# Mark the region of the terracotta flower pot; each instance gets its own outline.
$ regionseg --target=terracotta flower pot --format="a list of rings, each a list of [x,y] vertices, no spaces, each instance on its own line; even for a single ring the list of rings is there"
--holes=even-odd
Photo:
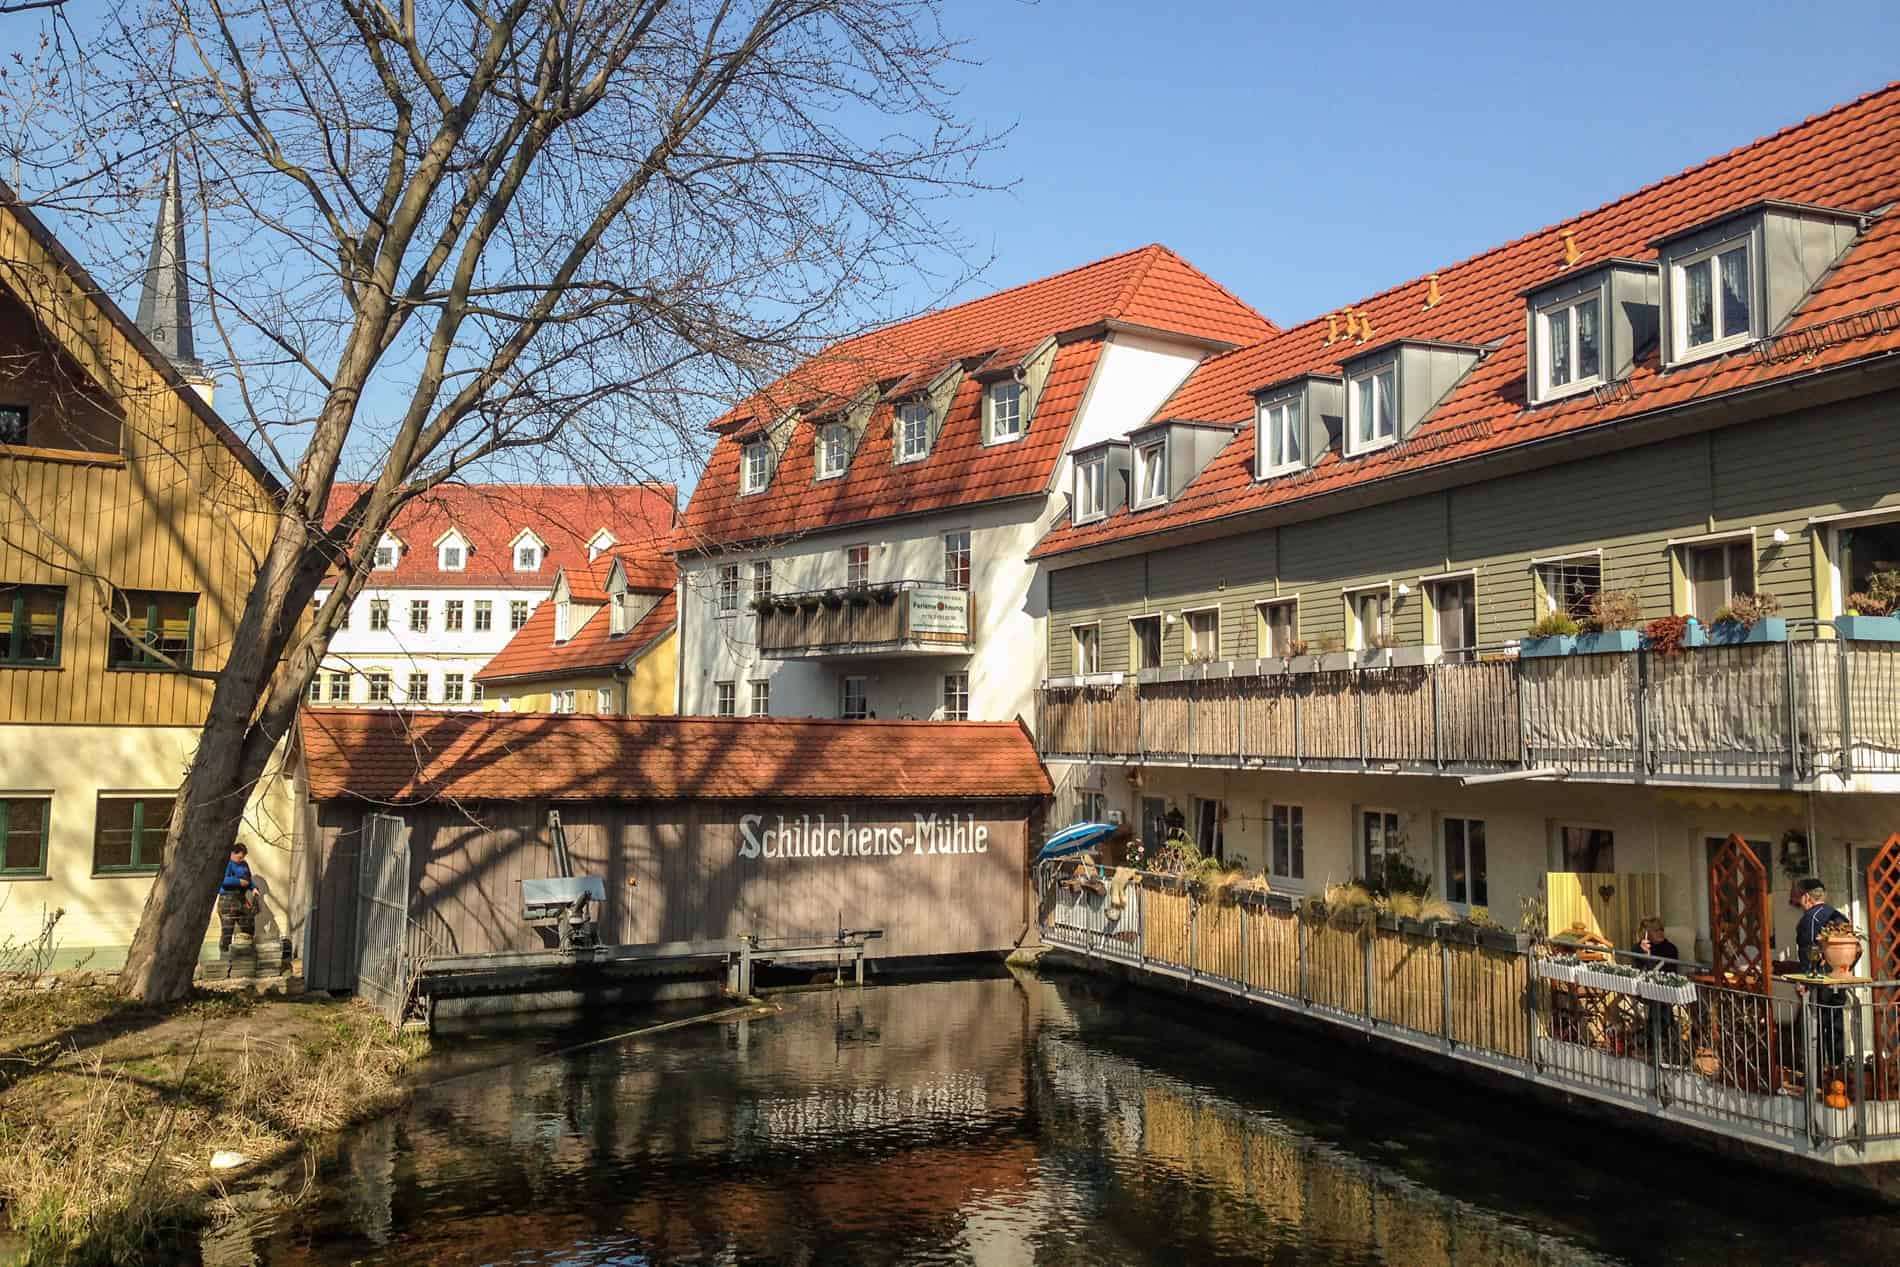
[[[1818,939],[1831,975],[1838,977],[1849,977],[1862,952],[1860,938],[1850,933],[1824,933]]]

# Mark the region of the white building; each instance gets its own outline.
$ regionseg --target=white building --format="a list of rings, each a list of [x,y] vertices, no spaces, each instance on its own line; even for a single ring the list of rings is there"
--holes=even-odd
[[[309,703],[465,708],[483,703],[476,675],[524,624],[548,594],[561,568],[581,566],[608,552],[657,550],[675,521],[675,491],[671,485],[585,486],[496,484],[443,486],[404,507],[376,551],[372,573],[339,630],[310,689]],[[333,495],[332,514],[340,514],[360,486],[344,485]]]
[[[837,344],[715,424],[721,438],[683,516],[680,537],[680,712],[687,714],[858,716],[1028,721],[1041,671],[1045,601],[1026,555],[1066,503],[1065,459],[1073,448],[1120,434],[1145,419],[1206,356],[1271,332],[1271,324],[1164,247],[1150,246]]]

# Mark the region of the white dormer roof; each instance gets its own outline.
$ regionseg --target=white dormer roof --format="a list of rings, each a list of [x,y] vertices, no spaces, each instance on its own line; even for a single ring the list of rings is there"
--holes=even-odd
[[[390,570],[398,565],[406,545],[398,535],[392,532],[385,532],[378,542],[375,550],[372,555],[372,566],[378,570]],[[380,561],[384,549],[391,550],[390,560],[386,565]]]
[[[596,531],[589,539],[587,545],[588,557],[590,562],[619,543],[610,530],[604,526]]]
[[[536,571],[546,559],[547,551],[546,543],[531,529],[523,528],[510,542],[510,555],[515,571]],[[531,568],[525,568],[521,566],[522,551],[525,546],[532,546],[535,552],[535,565]]]
[[[438,537],[433,544],[438,556],[438,568],[442,570],[457,571],[465,569],[471,548],[468,538],[457,528],[452,526]],[[458,551],[456,562],[451,563],[447,557],[450,550]]]

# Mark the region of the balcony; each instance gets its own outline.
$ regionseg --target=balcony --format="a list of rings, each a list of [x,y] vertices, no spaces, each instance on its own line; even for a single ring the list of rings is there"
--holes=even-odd
[[[840,659],[877,656],[965,655],[972,650],[973,594],[937,583],[909,580],[858,588],[818,590],[778,594],[753,601],[761,656],[776,659]]]
[[[1900,775],[1900,644],[1808,638],[1788,642],[1701,647],[1665,657],[1648,651],[1517,659],[1502,650],[1471,662],[1298,673],[1285,661],[1232,661],[1046,681],[1038,694],[1037,736],[1045,759],[1320,771],[1473,774],[1542,769],[1589,781],[1696,784],[1713,782],[1780,788],[1837,787],[1872,777]]]

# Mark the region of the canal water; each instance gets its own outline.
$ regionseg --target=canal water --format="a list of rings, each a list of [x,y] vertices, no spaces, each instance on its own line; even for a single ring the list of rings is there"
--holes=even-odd
[[[1750,1170],[1729,1169],[1592,1121],[1544,1114],[1414,1071],[1382,1065],[1348,1039],[1278,1032],[1266,1018],[1219,1017],[1093,979],[999,975],[983,979],[776,994],[773,1015],[561,1050],[640,1022],[624,1015],[604,1029],[444,1039],[431,1061],[437,1077],[403,1112],[358,1130],[324,1166],[311,1197],[289,1214],[256,1215],[206,1235],[204,1261],[306,1267],[354,1264],[529,1265],[1023,1265],[1164,1264],[1459,1265],[1900,1263],[1900,1217]]]

